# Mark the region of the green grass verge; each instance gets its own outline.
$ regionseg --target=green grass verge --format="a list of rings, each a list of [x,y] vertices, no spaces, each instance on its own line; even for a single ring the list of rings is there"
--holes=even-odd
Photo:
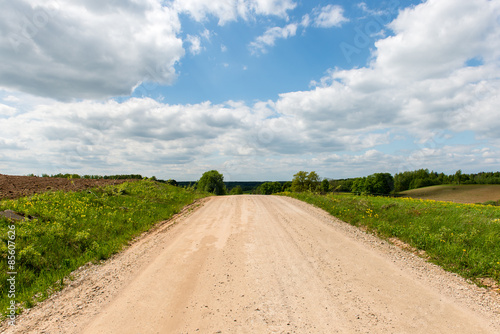
[[[12,299],[8,297],[10,286],[7,281],[8,272],[15,271],[15,300],[21,308],[28,308],[38,301],[45,299],[51,292],[62,287],[63,278],[82,265],[90,261],[94,262],[105,259],[118,252],[132,239],[152,227],[155,223],[169,218],[196,199],[207,196],[194,191],[145,180],[80,192],[49,192],[13,200],[4,200],[0,202],[0,211],[9,209],[27,216],[37,217],[35,219],[12,222],[4,218],[0,218],[0,256],[2,260],[0,264],[0,307],[3,319],[9,304]],[[13,268],[9,268],[9,248],[15,255],[15,263]],[[8,230],[15,231],[15,250],[8,246],[9,238],[14,234]]]
[[[382,237],[386,238],[395,237],[420,250],[424,250],[432,262],[441,266],[447,270],[454,272],[471,279],[491,278],[500,283],[500,208],[488,206],[471,204],[462,204],[405,198],[394,198],[350,195],[351,194],[338,194],[318,195],[306,193],[285,193],[285,195],[307,202],[323,209],[339,219],[356,226],[362,226]]]

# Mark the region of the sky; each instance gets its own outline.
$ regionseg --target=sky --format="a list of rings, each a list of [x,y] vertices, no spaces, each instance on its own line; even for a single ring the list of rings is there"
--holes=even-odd
[[[262,181],[291,180],[296,171],[315,171],[322,177],[337,179],[364,176],[379,172],[396,173],[423,168],[451,174],[460,169],[465,173],[500,170],[500,0],[366,0],[362,1],[290,0],[0,0],[0,173],[13,175],[66,173],[110,175],[131,173],[181,181],[196,181],[205,171],[216,169],[224,175],[226,181]]]

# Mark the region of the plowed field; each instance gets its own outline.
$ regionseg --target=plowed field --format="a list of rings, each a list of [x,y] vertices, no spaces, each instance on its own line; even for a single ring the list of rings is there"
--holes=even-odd
[[[13,176],[0,174],[0,199],[11,199],[43,192],[51,190],[76,191],[82,190],[110,184],[119,184],[124,182],[127,180],[95,179],[77,179],[55,178],[46,177],[24,176]]]

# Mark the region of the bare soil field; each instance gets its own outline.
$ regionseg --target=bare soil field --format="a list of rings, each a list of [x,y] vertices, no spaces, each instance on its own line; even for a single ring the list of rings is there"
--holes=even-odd
[[[500,185],[436,185],[438,186],[433,186],[410,190],[399,193],[406,197],[426,199],[442,201],[447,201],[459,203],[483,203],[489,201],[496,201],[500,200]]]
[[[325,212],[302,202],[287,197],[242,195],[207,198],[196,209],[190,208],[172,220],[159,224],[157,228],[141,237],[126,250],[100,265],[87,265],[78,270],[65,289],[19,317],[15,328],[3,324],[0,330],[6,333],[451,333],[500,333],[500,295],[476,286],[456,275],[449,273],[417,256],[334,218]]]
[[[128,180],[95,179],[75,179],[57,178],[28,176],[13,176],[0,174],[0,199],[12,199],[20,197],[27,196],[51,190],[76,191],[112,184],[119,184]]]

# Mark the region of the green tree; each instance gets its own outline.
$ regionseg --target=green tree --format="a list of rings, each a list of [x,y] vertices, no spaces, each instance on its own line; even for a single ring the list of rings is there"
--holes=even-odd
[[[292,183],[291,181],[286,181],[282,186],[282,190],[283,192],[287,191],[291,191]]]
[[[302,192],[306,190],[306,186],[308,175],[308,173],[304,171],[300,171],[294,175],[291,188],[293,192]]]
[[[355,178],[354,180],[351,187],[351,191],[354,193],[358,194],[365,193],[365,185],[366,177]]]
[[[315,191],[319,191],[320,182],[320,178],[318,174],[314,171],[310,172],[300,171],[295,174],[293,179],[291,188],[293,192]]]
[[[167,184],[175,186],[178,186],[178,182],[177,181],[173,179],[170,179],[166,181]]]
[[[323,181],[321,183],[321,190],[323,193],[327,193],[329,191],[330,185],[329,181],[327,179],[323,179]]]
[[[243,191],[240,185],[237,185],[237,186],[232,189],[231,188],[230,195],[239,195],[243,194]]]
[[[320,178],[318,174],[314,171],[313,171],[308,174],[307,181],[308,190],[313,191],[319,191],[320,189]]]
[[[226,188],[224,182],[224,178],[222,174],[215,170],[211,170],[204,173],[200,179],[197,184],[197,189],[203,191],[216,194],[217,195],[226,195]]]
[[[270,195],[272,194],[281,192],[283,187],[281,183],[279,182],[266,182],[259,186],[259,187],[257,192],[264,195]]]
[[[394,189],[394,181],[393,176],[389,173],[375,173],[375,174],[368,176],[366,180],[370,179],[370,188],[367,188],[367,192],[374,194],[390,194]]]
[[[352,187],[352,192],[360,194],[390,194],[394,189],[394,179],[390,173],[376,173],[366,177],[358,178],[354,180]]]
[[[460,185],[462,176],[462,172],[461,170],[457,170],[455,174],[454,178],[455,184],[456,182],[459,186]]]

